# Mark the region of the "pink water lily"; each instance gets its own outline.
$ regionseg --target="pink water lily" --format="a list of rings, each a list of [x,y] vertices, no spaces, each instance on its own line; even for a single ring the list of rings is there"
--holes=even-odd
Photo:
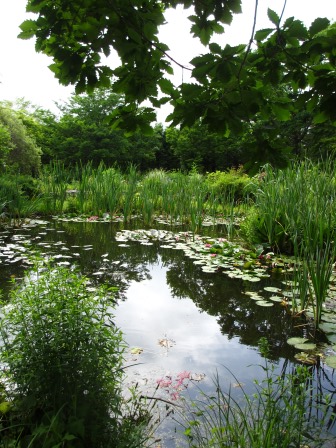
[[[157,383],[160,388],[164,388],[168,387],[172,385],[172,381],[170,377],[165,377],[167,378],[162,378],[157,380]]]
[[[191,373],[187,371],[183,371],[177,374],[177,378],[178,378],[183,381],[185,379],[190,379],[190,377]]]

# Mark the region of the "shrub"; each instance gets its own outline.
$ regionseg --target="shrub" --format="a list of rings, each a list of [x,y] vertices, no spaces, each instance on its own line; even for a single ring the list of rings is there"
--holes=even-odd
[[[219,196],[222,195],[226,196],[231,196],[232,199],[239,200],[244,198],[253,191],[251,184],[251,178],[247,174],[243,172],[242,168],[236,169],[232,168],[229,170],[224,172],[218,171],[207,174],[207,182],[209,189],[213,190],[214,194]]]
[[[12,291],[10,303],[3,307],[3,317],[1,321],[0,360],[6,367],[6,380],[10,385],[10,395],[14,405],[11,413],[12,437],[18,441],[18,447],[73,447],[102,448],[128,446],[125,440],[122,413],[122,394],[121,387],[124,344],[121,332],[112,322],[113,296],[111,290],[101,287],[91,291],[86,278],[67,268],[46,266],[42,269],[36,265],[26,277],[22,287]]]

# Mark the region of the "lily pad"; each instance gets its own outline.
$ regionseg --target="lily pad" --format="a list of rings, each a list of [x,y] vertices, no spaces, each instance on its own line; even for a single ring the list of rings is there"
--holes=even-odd
[[[138,355],[142,353],[143,351],[143,349],[138,347],[133,347],[135,348],[132,348],[130,352],[132,353],[130,354],[137,355]]]
[[[322,331],[328,334],[329,333],[336,333],[336,324],[334,323],[325,323],[327,322],[319,324],[319,327]]]
[[[263,297],[257,294],[253,294],[255,295],[250,295],[250,298],[253,300],[262,302],[266,302]]]
[[[270,302],[263,300],[259,301],[258,301],[255,303],[259,306],[266,307],[272,307],[274,304]]]
[[[269,299],[275,302],[282,302],[283,300],[284,299],[280,296],[270,296]]]
[[[336,334],[332,334],[327,336],[328,337],[328,341],[331,343],[336,344]]]
[[[287,340],[287,343],[290,345],[296,346],[298,344],[303,344],[309,340],[307,338],[297,337],[292,337]]]
[[[295,347],[297,349],[307,351],[315,350],[316,348],[316,344],[312,343],[298,343],[300,344],[295,344],[294,348]]]
[[[326,358],[325,363],[330,367],[334,369],[336,369],[336,356],[330,356]]]
[[[268,286],[264,287],[264,289],[265,291],[277,293],[281,292],[281,289],[276,287],[273,287]]]

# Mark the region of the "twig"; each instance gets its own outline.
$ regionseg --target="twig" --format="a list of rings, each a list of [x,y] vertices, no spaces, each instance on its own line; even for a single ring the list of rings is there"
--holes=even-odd
[[[149,399],[159,401],[161,401],[171,405],[174,406],[182,408],[182,406],[165,399],[158,397],[149,396],[145,395],[141,395],[140,398],[141,399]]]

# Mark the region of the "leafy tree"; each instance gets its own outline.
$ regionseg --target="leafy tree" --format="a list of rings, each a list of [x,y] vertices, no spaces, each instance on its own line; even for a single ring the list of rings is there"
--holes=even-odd
[[[53,151],[53,144],[56,140],[54,135],[57,124],[57,117],[51,111],[43,109],[31,103],[23,98],[19,98],[15,103],[8,103],[8,106],[13,109],[22,122],[28,135],[35,141],[37,145],[42,150],[41,159],[42,163],[48,163],[52,157]]]
[[[272,10],[267,10],[271,27],[255,32],[254,26],[249,44],[222,47],[211,40],[214,33],[224,32],[223,25],[230,24],[233,14],[241,12],[241,0],[136,0],[131,2],[116,0],[111,3],[104,0],[76,0],[70,1],[28,0],[27,11],[37,14],[37,20],[26,20],[21,26],[21,39],[36,37],[36,50],[53,57],[54,62],[50,67],[62,84],[75,84],[77,93],[112,84],[115,92],[124,94],[124,104],[117,107],[110,116],[115,123],[129,130],[135,130],[140,127],[146,131],[151,130],[148,123],[155,120],[153,107],[138,108],[144,100],[149,100],[154,108],[168,101],[175,107],[170,117],[173,125],[191,126],[200,119],[212,130],[228,135],[231,131],[240,132],[243,128],[243,122],[253,121],[257,113],[264,121],[273,113],[279,121],[289,120],[294,112],[306,110],[314,115],[314,124],[328,120],[336,121],[335,101],[336,97],[335,88],[336,83],[335,64],[336,24],[331,24],[327,18],[317,18],[309,28],[292,17],[283,22],[282,17]],[[191,60],[193,81],[176,87],[169,80],[175,61],[168,53],[169,47],[158,38],[159,27],[164,23],[164,13],[167,9],[178,5],[194,8],[194,12],[189,18],[191,22],[190,32],[205,45],[205,52]],[[120,66],[114,69],[102,63],[102,55],[109,56],[112,48],[120,56]],[[287,85],[296,96],[296,102],[292,100],[285,91],[278,97],[269,98],[269,88]]]
[[[190,171],[194,165],[203,171],[209,171],[224,170],[233,166],[237,166],[242,163],[242,139],[238,138],[227,138],[217,133],[210,132],[207,125],[197,123],[190,127],[185,127],[180,130],[176,128],[167,128],[166,133],[167,142],[170,144],[172,151],[179,162],[179,169]]]
[[[165,170],[176,170],[180,169],[180,162],[173,149],[170,141],[168,136],[171,131],[173,132],[175,130],[172,128],[164,129],[162,125],[163,124],[159,124],[154,127],[156,133],[160,136],[160,140],[161,144],[158,147],[156,153],[156,167]]]
[[[156,152],[161,144],[161,137],[158,133],[148,136],[136,132],[128,136],[122,131],[112,127],[105,118],[110,114],[120,105],[123,100],[122,96],[106,88],[98,88],[93,93],[75,95],[71,97],[68,103],[58,105],[62,115],[54,128],[51,145],[53,157],[63,161],[68,165],[73,165],[78,162],[84,163],[91,162],[96,166],[103,162],[109,166],[116,164],[121,168],[126,168],[131,162],[143,170],[154,168],[156,159]]]
[[[0,171],[2,169],[1,168],[5,168],[7,156],[10,151],[12,147],[11,142],[11,136],[9,130],[4,124],[0,122]]]
[[[41,157],[41,151],[33,137],[30,136],[18,114],[5,103],[0,103],[0,132],[5,142],[4,149],[5,147],[5,162],[8,168],[13,171],[15,170],[21,174],[32,174],[36,175],[40,167]],[[10,142],[8,139],[10,134]]]

